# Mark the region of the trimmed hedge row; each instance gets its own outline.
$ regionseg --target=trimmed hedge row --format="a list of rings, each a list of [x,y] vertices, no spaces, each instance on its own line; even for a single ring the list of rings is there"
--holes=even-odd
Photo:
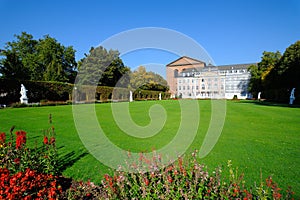
[[[22,83],[28,91],[27,95],[29,102],[62,101],[70,101],[76,98],[73,98],[72,94],[74,86],[73,84],[57,82],[28,81],[20,81],[16,80],[0,79],[0,104],[10,105],[17,102],[20,102],[20,88]],[[75,88],[73,95],[77,95],[76,100],[87,102],[91,102],[95,101],[99,102],[116,101],[128,101],[129,97],[130,90],[126,88],[122,88],[102,86],[95,87],[89,86],[82,86],[79,88]],[[170,98],[170,94],[165,92],[155,91],[141,90],[137,90],[133,91],[133,96],[134,100],[146,100],[144,99],[154,100],[159,98],[159,93],[161,93],[162,99],[166,99]]]
[[[99,102],[114,101],[128,101],[130,96],[130,89],[126,88],[111,87],[103,86],[94,87],[90,86],[81,86],[80,88],[76,88],[74,96],[75,95],[77,95],[75,100],[84,101],[95,101]],[[159,91],[155,91],[137,89],[137,90],[133,91],[133,99],[136,100],[155,100],[159,99],[159,95],[161,92],[161,98],[164,99],[169,99],[170,97],[170,93],[163,92]]]

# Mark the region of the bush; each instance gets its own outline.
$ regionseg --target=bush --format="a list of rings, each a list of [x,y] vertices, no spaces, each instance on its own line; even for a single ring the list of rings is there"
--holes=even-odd
[[[192,159],[186,160],[180,157],[178,158],[178,162],[170,164],[169,166],[159,166],[160,159],[157,155],[151,161],[146,159],[141,153],[140,161],[146,163],[146,169],[153,169],[153,171],[145,172],[145,167],[139,166],[135,164],[131,166],[137,173],[125,173],[121,171],[116,171],[113,176],[105,175],[103,182],[106,194],[110,199],[245,199],[291,199],[293,194],[289,188],[285,197],[283,197],[281,190],[273,181],[271,177],[267,178],[265,183],[262,180],[260,186],[254,186],[253,189],[247,189],[244,184],[243,175],[238,175],[237,170],[233,168],[230,160],[228,163],[228,168],[230,176],[226,178],[222,176],[222,169],[218,168],[211,174],[208,173],[205,166],[198,163],[195,157],[196,153],[193,153]]]
[[[26,145],[27,133],[22,130],[16,131],[14,135],[14,126],[10,130],[10,135],[7,136],[6,133],[0,133],[0,158],[1,162],[0,164],[0,168],[7,168],[10,172],[14,174],[18,172],[25,172],[29,168],[36,171],[40,173],[52,174],[55,175],[59,173],[58,168],[58,158],[57,151],[55,143],[55,136],[54,127],[49,128],[45,133],[42,147],[36,147],[33,149],[28,148]]]
[[[73,84],[57,82],[29,81],[23,81],[3,79],[0,78],[0,104],[10,105],[13,104],[13,107],[20,107],[27,106],[16,102],[20,102],[20,86],[22,82],[28,91],[27,95],[30,102],[40,102],[41,104],[50,105],[65,104],[66,101],[72,102],[72,94],[74,85]],[[91,86],[84,85],[82,86],[78,86],[77,95],[77,101],[88,102],[93,102],[97,101],[102,102],[107,102],[112,100],[123,101],[128,101],[129,97],[129,88],[123,88],[103,86],[97,86],[96,88]],[[134,91],[134,99],[158,99],[159,93],[163,94],[162,95],[162,99],[168,99],[170,96],[170,94],[166,92],[143,90],[139,89]],[[65,102],[63,103],[56,103],[58,102]]]

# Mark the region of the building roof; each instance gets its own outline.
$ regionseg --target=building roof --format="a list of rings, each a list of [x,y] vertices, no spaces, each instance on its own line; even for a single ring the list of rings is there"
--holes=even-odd
[[[219,70],[223,70],[238,69],[248,69],[249,67],[249,66],[253,65],[257,65],[257,63],[250,63],[246,64],[238,64],[226,65],[222,65],[218,66]]]
[[[183,56],[170,63],[166,65],[167,67],[178,66],[189,65],[204,64],[205,66],[205,62],[192,58],[191,58],[187,56]]]

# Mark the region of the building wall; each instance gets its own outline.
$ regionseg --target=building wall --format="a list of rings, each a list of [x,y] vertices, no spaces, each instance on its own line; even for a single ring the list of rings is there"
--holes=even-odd
[[[169,89],[169,91],[173,97],[178,93],[177,88],[178,90],[177,83],[177,76],[184,71],[189,69],[193,69],[195,68],[200,69],[205,67],[205,63],[201,61],[191,58],[184,56],[170,63],[166,66],[166,78],[168,83]]]
[[[184,98],[221,98],[232,99],[235,95],[240,99],[252,98],[252,96],[247,90],[250,77],[250,73],[247,69],[251,64],[228,65],[216,67],[217,66],[205,66],[205,64],[197,66],[193,65],[187,66],[188,65],[167,66],[167,81],[169,85],[171,94],[174,96],[178,96]],[[177,71],[175,74],[175,69]]]

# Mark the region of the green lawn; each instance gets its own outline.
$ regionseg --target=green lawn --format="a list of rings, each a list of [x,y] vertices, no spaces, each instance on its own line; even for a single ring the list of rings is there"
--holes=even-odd
[[[260,170],[264,180],[269,174],[282,187],[292,186],[298,197],[300,192],[300,174],[299,170],[300,162],[300,108],[295,108],[280,106],[261,105],[254,102],[243,101],[239,102],[227,101],[227,108],[225,124],[218,142],[208,156],[200,160],[211,170],[218,166],[226,166],[228,160],[232,160],[233,165],[245,174],[246,184],[250,185],[260,181]],[[57,145],[61,159],[60,165],[64,175],[85,180],[89,179],[96,182],[100,181],[104,173],[111,172],[108,168],[93,157],[83,145],[76,130],[73,119],[72,106],[51,106],[31,108],[0,109],[0,132],[9,132],[10,126],[15,125],[17,130],[22,129],[28,132],[28,139],[29,145],[34,145],[36,141],[42,142],[43,131],[49,127],[48,115],[52,114],[57,137]],[[96,111],[99,123],[107,137],[116,145],[122,149],[137,152],[141,151],[145,152],[164,147],[169,141],[173,139],[179,127],[181,113],[178,101],[145,101],[130,103],[130,113],[132,118],[137,125],[144,126],[150,122],[149,109],[153,104],[160,104],[165,109],[167,116],[165,125],[158,134],[150,138],[140,139],[129,136],[122,132],[114,120],[110,104],[96,104]],[[199,150],[209,126],[211,115],[211,102],[207,100],[198,101],[200,108],[200,119],[198,132],[188,151]],[[92,105],[78,105],[84,109]]]

